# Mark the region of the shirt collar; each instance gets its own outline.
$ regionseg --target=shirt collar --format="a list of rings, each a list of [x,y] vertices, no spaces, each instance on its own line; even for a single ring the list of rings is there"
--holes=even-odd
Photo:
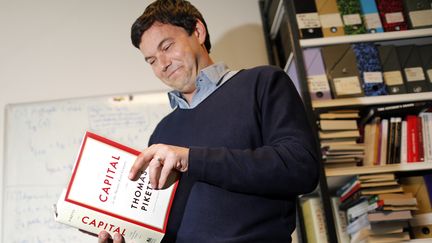
[[[223,63],[219,63],[213,64],[201,70],[200,71],[196,79],[196,92],[194,97],[199,97],[201,92],[203,92],[209,88],[216,88],[220,83],[223,78],[229,71],[228,67]],[[179,91],[173,90],[168,93],[170,104],[173,109],[178,106],[183,107],[188,107],[190,106]],[[192,99],[192,104],[194,101]]]

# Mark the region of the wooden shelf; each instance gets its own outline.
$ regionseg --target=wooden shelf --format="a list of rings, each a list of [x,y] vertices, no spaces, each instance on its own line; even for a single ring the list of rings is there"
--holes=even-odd
[[[312,105],[314,109],[325,108],[333,108],[351,106],[377,105],[382,105],[395,103],[412,102],[417,101],[432,100],[432,92],[425,92],[421,93],[411,93],[396,95],[371,96],[367,97],[345,98],[337,99],[312,101]]]
[[[368,42],[390,41],[415,38],[428,37],[432,37],[432,28],[427,28],[423,29],[417,29],[401,31],[386,32],[378,33],[372,33],[353,35],[338,36],[334,37],[329,37],[309,39],[304,39],[300,40],[300,45],[302,48],[319,47],[330,45],[347,43]]]
[[[333,169],[331,168],[326,168],[325,171],[327,177],[346,176],[352,176],[362,174],[372,174],[377,173],[394,172],[413,171],[428,170],[432,170],[432,162],[414,162],[416,163],[401,164],[397,164],[378,166],[360,166],[356,167],[338,168]]]

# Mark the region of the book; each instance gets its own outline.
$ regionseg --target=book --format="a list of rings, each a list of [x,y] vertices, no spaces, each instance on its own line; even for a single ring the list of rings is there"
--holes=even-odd
[[[423,137],[424,157],[424,161],[431,162],[432,160],[432,113],[430,112],[424,112],[419,115],[422,121],[422,130],[423,134],[422,139]]]
[[[417,201],[415,197],[414,197],[412,193],[389,193],[387,194],[380,194],[376,196],[378,201],[379,200],[383,201],[384,206],[385,205],[393,205],[397,206],[406,205],[417,205]]]
[[[340,203],[337,197],[332,197],[331,200],[332,209],[335,220],[337,237],[340,243],[341,242],[349,242],[349,236],[346,231],[347,225],[347,220],[345,212],[339,209]]]
[[[356,138],[360,137],[360,134],[358,130],[349,130],[347,131],[330,131],[332,132],[324,131],[320,131],[319,133],[319,137],[323,139],[340,138]]]
[[[401,140],[400,157],[400,163],[402,164],[406,164],[407,162],[407,124],[406,120],[403,120],[401,124]]]
[[[409,115],[406,117],[407,123],[407,162],[416,162],[420,161],[419,146],[419,136],[417,120],[419,118],[415,115]]]
[[[324,213],[320,198],[314,197],[310,197],[304,199],[301,203],[301,208],[303,215],[307,240],[309,242],[317,242],[324,243],[328,242],[325,222],[324,217]]]
[[[330,112],[326,113],[321,113],[319,116],[320,119],[355,119],[360,118],[359,113],[357,112]]]
[[[404,220],[408,220],[412,218],[412,215],[410,210],[405,210],[403,211],[379,211],[367,214],[367,219],[368,217],[369,222],[378,222],[385,221]]]
[[[121,234],[127,242],[143,243],[152,242],[160,242],[165,234],[168,218],[178,182],[173,180],[169,187],[165,189],[153,190],[150,184],[147,171],[144,171],[137,181],[132,181],[127,178],[130,169],[140,152],[94,133],[86,132],[79,151],[67,189],[61,195],[56,205],[55,221],[92,233],[97,234],[104,229],[112,234],[117,233]]]
[[[388,119],[382,119],[381,121],[380,132],[381,136],[380,137],[380,145],[381,143],[380,150],[380,154],[379,165],[385,165],[387,161],[387,146],[388,136],[389,124]]]
[[[356,120],[320,120],[320,126],[322,130],[356,130],[358,129]]]

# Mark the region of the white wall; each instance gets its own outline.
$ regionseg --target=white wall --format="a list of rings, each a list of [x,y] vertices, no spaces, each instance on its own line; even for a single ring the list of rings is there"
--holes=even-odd
[[[70,98],[109,94],[117,94],[166,89],[153,75],[150,68],[146,65],[139,51],[130,44],[130,26],[150,1],[138,0],[119,1],[115,0],[91,0],[87,1],[71,0],[40,0],[36,1],[26,0],[0,0],[0,159],[0,175],[4,174],[3,169],[4,133],[4,108],[6,104]],[[215,61],[225,61],[233,70],[267,63],[258,4],[258,0],[190,0],[203,13],[208,25],[213,45],[212,56]],[[0,188],[4,188],[1,179]]]

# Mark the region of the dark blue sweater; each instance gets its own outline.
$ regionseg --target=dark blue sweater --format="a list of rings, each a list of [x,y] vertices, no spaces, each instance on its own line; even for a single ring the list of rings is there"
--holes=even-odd
[[[309,192],[316,188],[318,177],[318,158],[315,142],[305,114],[303,105],[291,81],[284,71],[269,65],[241,71],[220,87],[194,109],[176,109],[160,122],[152,135],[150,143],[162,143],[190,148],[189,161],[189,170],[182,175],[172,209],[165,238],[165,242],[246,242],[291,242],[290,236],[295,227],[295,197]]]

